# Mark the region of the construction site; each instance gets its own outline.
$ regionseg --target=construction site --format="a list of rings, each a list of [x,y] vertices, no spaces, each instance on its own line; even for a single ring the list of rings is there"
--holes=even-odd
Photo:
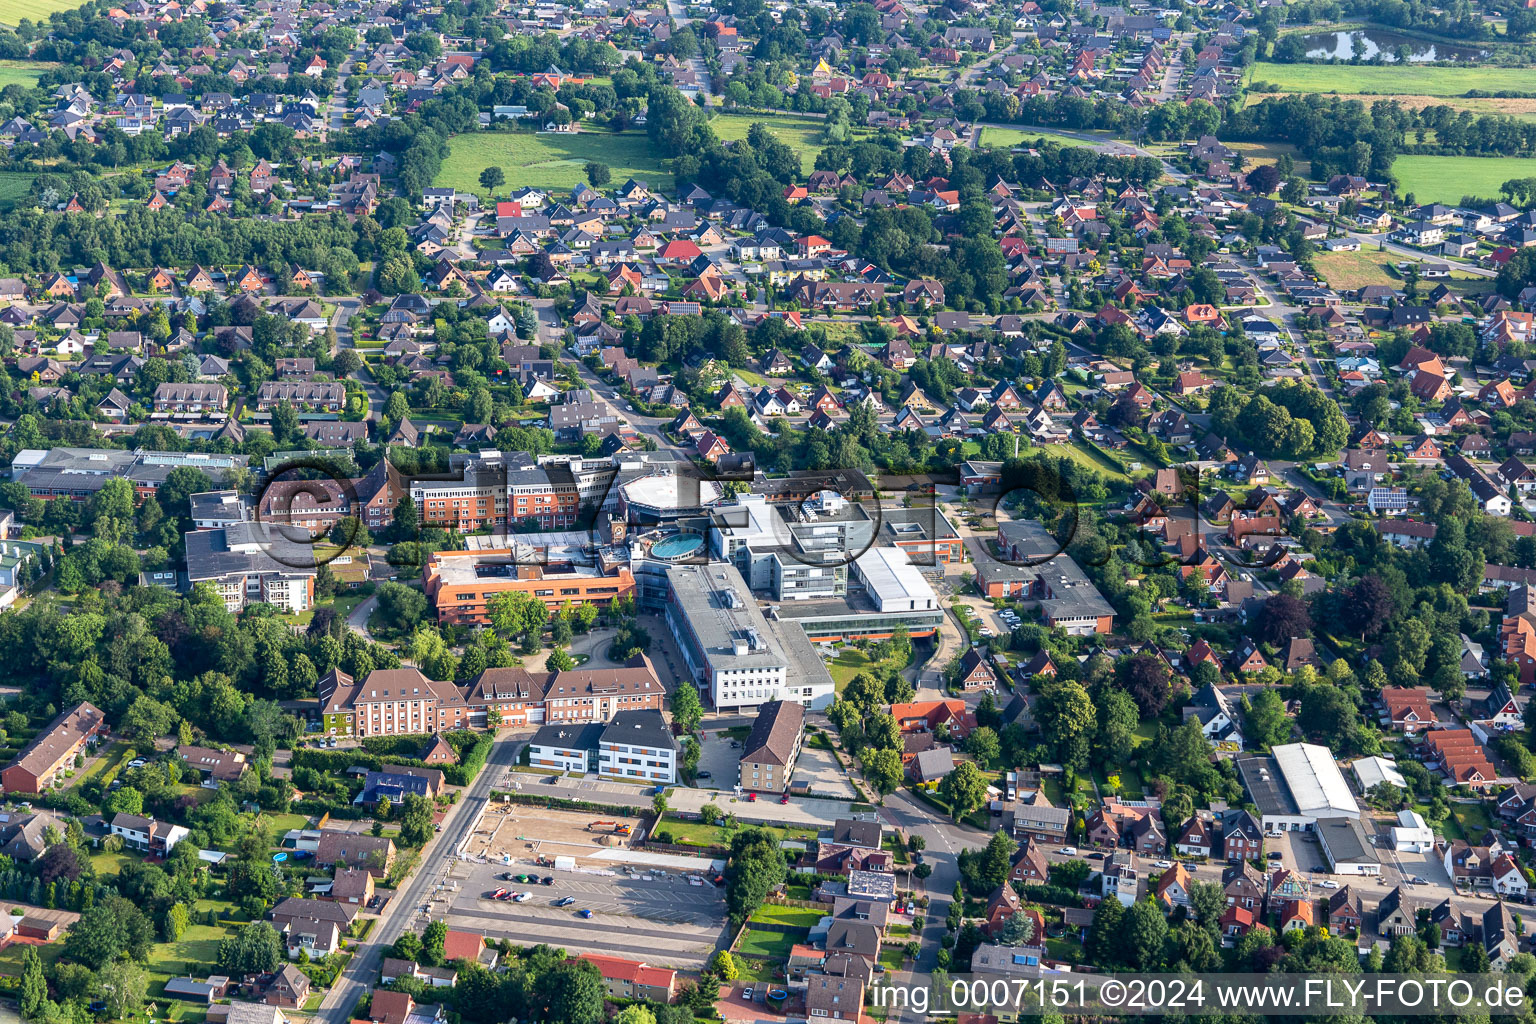
[[[626,846],[642,827],[640,818],[595,814],[589,811],[570,811],[510,803],[490,802],[460,852],[465,859],[490,863],[552,863],[555,856],[569,856],[583,862],[603,851]]]

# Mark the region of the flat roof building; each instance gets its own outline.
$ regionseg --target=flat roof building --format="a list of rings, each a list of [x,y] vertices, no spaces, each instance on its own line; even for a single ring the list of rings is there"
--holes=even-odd
[[[521,592],[541,599],[551,609],[586,603],[606,605],[631,595],[636,585],[628,564],[611,564],[599,556],[587,564],[571,561],[530,564],[510,548],[471,551],[441,551],[431,553],[423,569],[424,589],[436,608],[439,622],[459,624],[489,624],[489,600],[498,593]]]
[[[1238,759],[1237,766],[1245,787],[1260,813],[1261,823],[1266,830],[1299,831],[1313,828],[1321,821],[1349,818],[1359,819],[1360,810],[1329,749],[1317,745],[1299,743],[1276,746],[1271,755]]]
[[[293,540],[283,529],[257,522],[238,522],[217,529],[195,530],[184,535],[185,553],[190,585],[206,582],[214,587],[230,611],[237,612],[249,604],[264,602],[291,613],[300,613],[313,606],[317,566],[312,545]]]
[[[1316,827],[1321,848],[1333,873],[1369,876],[1379,875],[1381,871],[1379,859],[1358,818],[1335,818],[1319,821]]]
[[[828,672],[802,630],[794,624],[768,620],[758,606],[740,572],[732,564],[719,562],[706,565],[674,565],[667,567],[668,591],[664,614],[681,646],[683,658],[694,681],[707,690],[715,708],[752,708],[772,700],[790,700],[815,710],[830,704],[835,690]]]

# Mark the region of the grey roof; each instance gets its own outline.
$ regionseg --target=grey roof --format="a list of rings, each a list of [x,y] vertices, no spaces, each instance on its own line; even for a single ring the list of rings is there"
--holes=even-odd
[[[530,741],[530,745],[534,746],[576,750],[595,750],[606,727],[604,723],[588,723],[578,726],[574,724],[548,724],[539,729]]]
[[[660,710],[623,710],[615,714],[611,722],[602,729],[599,741],[609,743],[621,743],[659,749],[677,751],[679,747]]]
[[[1237,760],[1237,767],[1245,787],[1262,815],[1296,815],[1300,812],[1296,802],[1283,782],[1278,765],[1272,756],[1256,756]]]
[[[312,545],[290,539],[282,530],[265,523],[238,522],[219,529],[188,532],[185,536],[186,559],[189,578],[193,583],[238,574],[272,574],[290,576],[314,576],[316,571]]]

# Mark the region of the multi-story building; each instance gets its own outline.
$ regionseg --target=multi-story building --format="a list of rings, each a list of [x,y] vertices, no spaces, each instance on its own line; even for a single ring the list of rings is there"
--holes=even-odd
[[[679,747],[659,710],[619,712],[602,730],[598,738],[597,765],[599,774],[620,778],[657,783],[676,783],[678,775]]]
[[[48,788],[62,769],[72,767],[77,756],[83,754],[89,742],[106,729],[104,713],[89,702],[82,702],[59,715],[27,744],[12,763],[0,771],[0,782],[7,792],[41,793]]]
[[[166,383],[157,386],[153,399],[154,412],[185,414],[204,414],[223,411],[228,405],[227,390],[222,384],[210,382]]]
[[[521,592],[539,598],[551,609],[586,603],[607,605],[631,595],[636,587],[628,563],[608,564],[600,555],[594,565],[552,561],[545,564],[523,564],[513,548],[473,551],[443,551],[431,553],[423,572],[426,595],[435,603],[439,622],[458,624],[488,624],[488,602],[498,593]]]
[[[448,682],[428,680],[416,669],[376,670],[360,683],[338,669],[329,673],[317,683],[322,709],[322,727],[328,735],[359,736],[437,732],[457,728],[517,727],[548,724],[573,725],[608,722],[621,712],[661,709],[665,691],[646,656],[640,654],[624,667],[531,673],[519,667],[487,669],[461,689]]]
[[[777,620],[769,622],[758,607],[738,569],[726,562],[703,565],[672,565],[667,570],[669,592],[664,606],[666,618],[681,646],[684,661],[694,681],[706,690],[716,708],[751,708],[772,700],[789,700],[817,710],[832,702],[834,688],[829,674],[799,625]]]
[[[327,733],[346,736],[411,735],[470,727],[469,705],[462,692],[450,682],[429,679],[416,667],[375,670],[361,683],[339,670],[334,670],[321,679],[317,685],[322,711],[322,722]]]
[[[313,607],[316,570],[312,547],[294,541],[263,523],[239,522],[215,529],[197,530],[185,534],[186,561],[191,584],[210,583],[220,595],[229,610],[235,612],[252,603],[266,603],[291,613],[298,613]]]
[[[738,787],[743,790],[758,790],[766,792],[783,792],[788,789],[801,746],[804,716],[804,706],[796,702],[772,701],[761,706],[742,751],[739,764]]]
[[[49,449],[25,449],[17,453],[12,463],[11,478],[25,486],[30,496],[47,500],[59,497],[88,502],[112,477],[126,477],[134,487],[136,501],[154,494],[173,469],[185,466],[200,469],[216,484],[226,483],[232,472],[247,466],[247,456],[212,453],[188,453],[141,450],[93,449],[58,447]]]
[[[346,400],[345,386],[339,381],[307,381],[286,380],[262,382],[258,388],[257,401],[258,411],[268,412],[284,401],[299,409],[338,412],[344,407]]]

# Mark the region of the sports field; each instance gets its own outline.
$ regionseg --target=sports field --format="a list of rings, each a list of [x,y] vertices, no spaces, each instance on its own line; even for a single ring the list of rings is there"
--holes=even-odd
[[[1457,203],[1465,195],[1493,197],[1498,195],[1501,184],[1510,179],[1536,176],[1536,158],[1431,156],[1427,155],[1405,155],[1397,158],[1391,170],[1398,179],[1401,193],[1412,192],[1417,202]]]
[[[1475,89],[1486,92],[1509,91],[1532,91],[1536,73],[1528,68],[1500,67],[1463,67],[1407,65],[1291,64],[1259,62],[1253,65],[1247,78],[1249,83],[1272,83],[1275,91],[1304,93],[1397,94],[1454,97]]]
[[[660,161],[652,157],[650,143],[643,130],[616,134],[598,130],[586,130],[574,134],[477,132],[455,136],[434,184],[489,195],[477,181],[481,171],[495,165],[504,171],[508,189],[523,186],[566,189],[586,181],[584,167],[589,161],[608,164],[614,182],[620,184],[628,177],[642,177],[654,186],[672,188],[671,175],[663,172]]]

